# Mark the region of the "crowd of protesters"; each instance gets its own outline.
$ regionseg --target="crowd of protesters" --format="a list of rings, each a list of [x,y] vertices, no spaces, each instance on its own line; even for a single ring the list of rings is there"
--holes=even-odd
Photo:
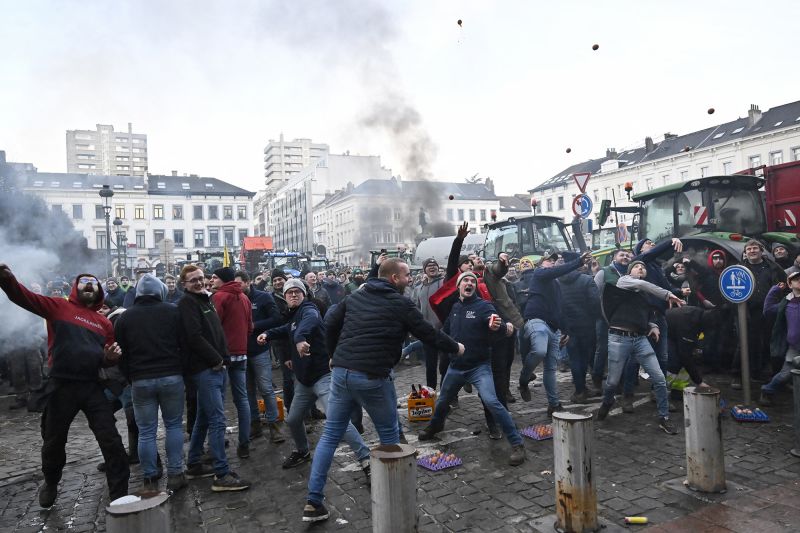
[[[166,488],[177,492],[195,478],[213,477],[212,491],[244,491],[251,485],[231,469],[227,458],[225,397],[229,388],[238,425],[236,453],[241,460],[250,457],[251,442],[268,429],[270,443],[278,445],[290,437],[293,449],[284,456],[284,469],[311,463],[303,521],[325,520],[324,488],[335,450],[344,439],[370,481],[369,451],[363,439],[363,411],[367,411],[382,445],[406,441],[397,409],[394,368],[401,361],[414,365],[414,354],[424,361],[426,386],[439,391],[432,419],[417,437],[424,442],[443,430],[450,410],[459,408],[459,392],[476,390],[483,405],[489,439],[508,439],[510,466],[525,462],[525,447],[508,405],[518,400],[531,403],[539,364],[547,416],[570,405],[599,402],[598,420],[604,421],[620,392],[623,413],[633,412],[633,396],[642,374],[650,383],[659,428],[670,435],[678,432],[669,415],[683,385],[707,386],[702,368],[715,374],[730,368],[733,388],[741,387],[733,312],[719,291],[719,273],[732,262],[743,262],[755,275],[755,291],[747,306],[750,368],[754,379],[763,382],[760,403],[770,405],[800,360],[800,263],[779,243],[767,251],[758,240],[746,242],[742,258],[720,249],[702,256],[685,250],[680,239],[640,240],[632,249],[618,248],[604,267],[588,253],[548,251],[535,263],[503,254],[487,263],[481,256],[459,254],[469,227],[460,226],[445,267],[427,258],[415,277],[402,259],[381,256],[370,272],[303,272],[297,279],[280,269],[253,275],[227,267],[208,272],[193,264],[160,280],[145,269],[130,277],[100,279],[90,273],[25,288],[7,266],[0,264],[0,286],[12,302],[40,318],[31,321],[29,348],[14,351],[7,357],[16,399],[11,407],[42,411],[42,469],[45,481],[38,495],[41,507],[52,506],[57,497],[70,425],[79,411],[84,412],[101,450],[111,499],[128,494],[129,464],[141,463],[144,490],[158,490],[164,469],[156,442],[159,410],[165,430]],[[306,421],[324,417],[325,423],[312,458]],[[563,399],[556,382],[560,364],[570,371],[574,393]],[[125,412],[129,438],[127,452],[115,424],[114,412]],[[278,390],[288,412],[286,436],[279,421]],[[517,353],[522,366],[518,376],[510,375]],[[276,386],[272,373],[280,367],[282,382]],[[184,420],[190,443],[184,453]]]

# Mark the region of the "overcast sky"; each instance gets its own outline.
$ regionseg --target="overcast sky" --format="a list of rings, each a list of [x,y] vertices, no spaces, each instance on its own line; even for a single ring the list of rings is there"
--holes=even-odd
[[[458,181],[475,174],[493,177],[500,193],[524,192],[573,163],[603,156],[607,147],[626,148],[667,132],[686,133],[745,115],[751,103],[765,109],[800,99],[797,64],[799,3],[791,1],[750,2],[740,1],[495,1],[251,0],[64,1],[0,0],[3,21],[0,41],[0,145],[10,161],[32,162],[42,171],[66,172],[65,130],[93,129],[98,122],[148,135],[149,172],[169,174],[170,170],[220,178],[251,190],[263,189],[263,148],[270,139],[304,137],[329,144],[333,153],[381,155],[384,166],[405,177],[429,174],[437,179]]]

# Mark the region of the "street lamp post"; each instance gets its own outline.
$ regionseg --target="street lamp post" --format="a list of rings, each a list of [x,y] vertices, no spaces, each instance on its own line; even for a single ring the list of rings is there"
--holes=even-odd
[[[117,258],[118,262],[117,267],[117,276],[123,275],[123,240],[126,240],[124,232],[121,228],[123,221],[118,217],[116,217],[113,222],[115,229],[116,238]]]
[[[99,192],[99,196],[104,200],[103,208],[105,216],[106,228],[106,278],[110,276],[111,268],[111,243],[110,212],[111,210],[110,199],[114,194],[109,185],[103,185],[103,188]]]

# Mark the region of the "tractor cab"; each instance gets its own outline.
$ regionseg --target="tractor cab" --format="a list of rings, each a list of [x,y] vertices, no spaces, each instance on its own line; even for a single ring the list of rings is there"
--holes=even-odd
[[[526,257],[535,263],[546,252],[555,252],[573,250],[570,237],[562,220],[556,217],[532,215],[534,216],[512,217],[505,221],[493,223],[486,225],[486,238],[483,251],[483,256],[488,259],[495,260],[500,253],[507,253],[511,259],[521,259]]]

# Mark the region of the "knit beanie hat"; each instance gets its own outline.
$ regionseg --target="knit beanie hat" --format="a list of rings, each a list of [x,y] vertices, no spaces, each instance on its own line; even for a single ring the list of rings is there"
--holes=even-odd
[[[634,266],[640,264],[646,267],[645,263],[642,261],[633,261],[628,265],[627,272],[629,274],[631,273]]]
[[[461,281],[466,277],[472,277],[475,281],[476,285],[478,281],[478,278],[477,276],[473,271],[469,270],[462,273],[458,276],[457,281],[456,287],[460,286]]]
[[[235,277],[235,272],[232,268],[228,267],[224,267],[216,270],[212,273],[215,275],[221,280],[226,283],[229,282],[234,281]]]
[[[272,281],[276,278],[280,278],[287,279],[287,275],[286,274],[283,270],[279,268],[272,269],[271,276]]]
[[[296,278],[292,278],[287,281],[284,285],[283,290],[284,294],[292,289],[297,289],[301,290],[304,295],[307,295],[307,291],[305,283],[301,280]]]
[[[646,242],[651,239],[644,238],[644,239],[639,240],[636,244],[633,251],[634,255],[638,255],[641,253],[641,249],[645,242]]]

